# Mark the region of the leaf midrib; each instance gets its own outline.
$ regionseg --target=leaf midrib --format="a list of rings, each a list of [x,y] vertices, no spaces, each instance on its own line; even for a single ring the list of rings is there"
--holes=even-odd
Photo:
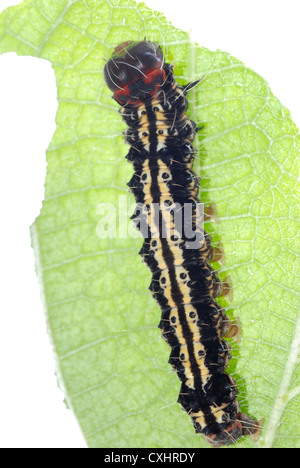
[[[292,380],[293,372],[298,362],[298,358],[300,349],[300,309],[299,312],[296,324],[294,336],[287,359],[286,365],[283,370],[278,392],[272,406],[272,409],[270,418],[264,432],[265,436],[259,443],[260,446],[266,448],[272,448],[276,436],[276,432],[280,423],[281,417],[287,404],[300,393],[300,386],[288,391],[288,389]]]

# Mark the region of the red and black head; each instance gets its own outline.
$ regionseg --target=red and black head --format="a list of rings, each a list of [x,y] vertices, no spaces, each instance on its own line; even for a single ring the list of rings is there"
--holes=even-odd
[[[148,99],[155,94],[164,82],[166,75],[164,68],[164,59],[163,54],[159,46],[149,41],[133,42],[129,41],[121,44],[115,48],[111,58],[106,64],[104,70],[104,74],[105,80],[108,86],[114,93],[114,97],[121,105],[130,104],[137,104]]]

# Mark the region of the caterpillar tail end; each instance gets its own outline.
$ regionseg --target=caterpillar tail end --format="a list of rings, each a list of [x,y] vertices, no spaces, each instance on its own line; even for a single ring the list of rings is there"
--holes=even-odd
[[[246,435],[251,437],[255,441],[259,438],[262,422],[263,421],[258,421],[244,413],[240,412],[237,416],[236,420],[224,430],[216,434],[212,434],[204,436],[207,442],[209,442],[214,448],[219,447],[231,445],[237,442],[241,437]]]

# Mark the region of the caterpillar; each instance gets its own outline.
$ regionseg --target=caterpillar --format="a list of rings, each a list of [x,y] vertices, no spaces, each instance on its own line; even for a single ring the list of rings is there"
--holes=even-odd
[[[200,202],[198,195],[200,180],[191,169],[196,152],[192,144],[197,130],[196,125],[187,115],[187,92],[201,80],[180,87],[174,79],[173,65],[165,63],[161,48],[152,42],[144,40],[139,42],[128,41],[117,46],[103,69],[106,83],[120,107],[120,112],[128,127],[124,132],[125,140],[131,147],[126,157],[133,166],[134,173],[128,185],[138,205],[132,217],[137,228],[145,238],[139,254],[152,273],[150,289],[162,312],[159,325],[162,336],[171,349],[169,361],[181,381],[181,386],[178,401],[191,418],[196,433],[202,433],[205,439],[214,446],[230,445],[245,435],[253,435],[259,432],[259,422],[241,412],[237,397],[236,381],[225,372],[230,358],[230,345],[222,338],[236,334],[235,328],[215,298],[224,294],[224,288],[216,272],[209,263],[215,257],[215,251],[211,244],[211,238],[202,228]]]

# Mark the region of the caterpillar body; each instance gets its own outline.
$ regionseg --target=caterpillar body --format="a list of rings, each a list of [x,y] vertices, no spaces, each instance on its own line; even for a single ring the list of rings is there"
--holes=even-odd
[[[137,228],[143,231],[144,241],[140,254],[152,273],[151,290],[162,311],[160,326],[162,336],[171,348],[169,361],[181,381],[181,386],[178,401],[191,417],[196,433],[201,433],[214,446],[230,445],[244,435],[252,435],[259,432],[259,422],[240,411],[235,380],[225,372],[230,358],[230,347],[223,337],[230,335],[231,324],[222,307],[214,299],[222,294],[222,283],[209,263],[215,255],[210,236],[201,229],[198,194],[199,179],[191,170],[196,151],[192,145],[197,130],[195,123],[187,117],[187,93],[197,82],[181,87],[175,81],[172,65],[166,64],[161,49],[154,43],[147,41],[122,43],[114,51],[111,58],[105,65],[104,72],[106,83],[113,93],[114,99],[121,105],[120,112],[128,127],[124,133],[126,142],[131,146],[127,158],[133,165],[134,174],[128,185],[137,202],[137,208],[132,218]],[[194,238],[186,234],[185,226],[191,228]]]

